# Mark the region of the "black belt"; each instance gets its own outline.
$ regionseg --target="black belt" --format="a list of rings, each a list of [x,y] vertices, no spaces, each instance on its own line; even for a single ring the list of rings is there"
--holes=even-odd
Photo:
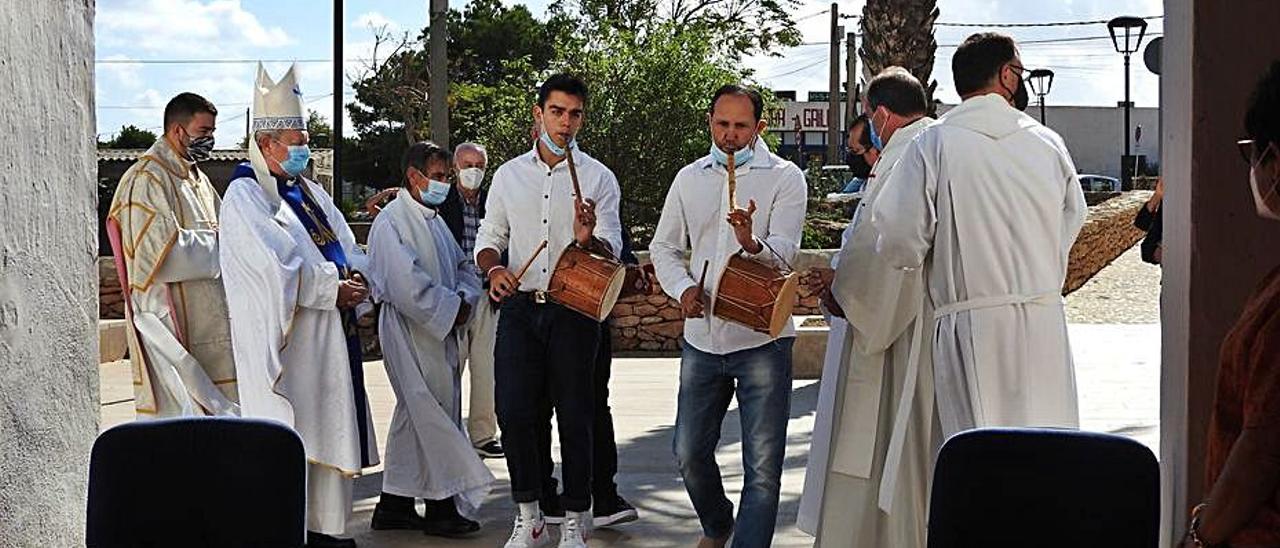
[[[515,293],[512,298],[537,304],[545,304],[551,302],[548,292],[540,290],[534,291],[520,291]]]

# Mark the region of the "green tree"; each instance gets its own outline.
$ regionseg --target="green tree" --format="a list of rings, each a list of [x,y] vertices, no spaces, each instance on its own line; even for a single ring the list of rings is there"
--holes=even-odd
[[[707,154],[710,140],[706,115],[710,97],[719,86],[741,80],[742,74],[729,69],[728,64],[716,61],[711,37],[705,31],[681,28],[673,22],[650,29],[643,38],[628,31],[616,32],[597,38],[599,47],[563,58],[559,67],[581,76],[591,87],[586,122],[579,138],[584,150],[610,167],[618,178],[623,192],[623,215],[638,242],[647,242],[663,206],[667,189],[677,172],[691,161]]]
[[[498,0],[475,0],[462,10],[449,11],[450,107],[451,142],[474,141],[486,144],[493,158],[506,158],[528,148],[528,122],[515,122],[515,117],[529,118],[529,95],[557,53],[555,38],[569,24],[566,16],[551,17],[547,22],[537,20],[525,6],[507,6]],[[344,177],[371,186],[383,186],[399,180],[398,159],[408,144],[429,137],[428,66],[424,45],[429,37],[426,29],[415,39],[378,32],[374,57],[353,85],[357,102],[347,106],[358,139],[344,144]]]
[[[581,14],[582,25],[587,31],[583,35],[592,36],[601,31],[624,31],[642,37],[652,32],[674,32],[678,34],[688,30],[700,31],[709,39],[715,52],[735,60],[744,55],[776,52],[781,48],[801,44],[802,36],[791,15],[803,6],[799,0],[648,0],[559,0],[561,10],[569,12],[575,9]]]
[[[314,148],[332,148],[332,143],[333,131],[328,119],[323,116],[314,110],[310,110],[308,115],[307,124],[307,131],[310,142],[310,146]]]
[[[799,38],[785,9],[791,0],[742,0],[737,4],[756,6],[755,12],[713,2],[702,5],[677,3],[661,10],[651,0],[561,0],[549,6],[545,21],[536,19],[522,6],[505,6],[497,0],[476,0],[461,11],[450,12],[450,142],[476,141],[487,146],[494,166],[531,148],[532,111],[537,85],[553,72],[564,71],[581,76],[591,88],[585,128],[579,137],[585,151],[608,165],[619,179],[624,196],[623,214],[639,245],[645,245],[656,223],[669,185],[680,168],[706,154],[710,142],[706,114],[712,92],[723,84],[740,81],[750,74],[736,62],[744,52],[769,51]],[[344,178],[373,186],[385,186],[400,181],[398,160],[408,143],[427,137],[430,122],[426,97],[427,67],[422,45],[425,33],[416,41],[382,36],[378,44],[384,53],[354,84],[359,104],[348,107],[358,137],[344,143]],[[755,29],[761,9],[778,25]]]
[[[124,125],[113,139],[103,142],[99,140],[98,148],[124,149],[146,149],[152,146],[158,138],[156,134],[150,131],[139,128],[133,125]]]

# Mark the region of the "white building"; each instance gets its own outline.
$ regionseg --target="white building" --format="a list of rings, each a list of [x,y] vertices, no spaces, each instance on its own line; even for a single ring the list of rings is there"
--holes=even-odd
[[[1097,174],[1119,178],[1121,174],[1120,164],[1123,153],[1124,108],[1118,107],[1054,106],[1049,104],[1045,110],[1045,124],[1063,137],[1080,173]],[[783,141],[778,153],[796,162],[798,146],[802,141],[805,154],[804,165],[814,161],[821,162],[825,158],[828,104],[824,102],[798,102],[788,101],[782,103],[782,108],[771,113],[769,117],[769,131],[780,135]],[[1131,138],[1141,126],[1141,138],[1132,142],[1132,154],[1146,156],[1148,171],[1159,163],[1160,129],[1158,108],[1142,107],[1131,110]],[[1040,108],[1034,104],[1027,109],[1028,113],[1039,120]],[[944,113],[955,105],[941,105],[939,113]],[[845,126],[842,113],[841,128]],[[841,163],[842,158],[832,163]]]

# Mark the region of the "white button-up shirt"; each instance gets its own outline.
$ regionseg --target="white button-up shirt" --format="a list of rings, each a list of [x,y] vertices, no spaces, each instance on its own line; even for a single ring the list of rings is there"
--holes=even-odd
[[[562,253],[574,241],[574,194],[567,161],[561,161],[553,168],[542,161],[535,149],[508,161],[498,168],[493,177],[486,204],[486,214],[481,223],[475,246],[475,256],[485,249],[509,252],[508,267],[516,274],[544,239],[548,242],[546,250],[539,254],[520,281],[520,291],[546,290],[554,268]],[[595,201],[597,222],[593,234],[610,245],[615,255],[621,248],[621,230],[619,216],[620,189],[615,175],[603,164],[575,148],[573,154],[577,174],[584,197]]]
[[[658,279],[667,294],[678,300],[685,290],[697,285],[705,261],[709,261],[704,291],[713,297],[721,275],[730,257],[742,249],[726,219],[728,212],[727,170],[706,156],[683,168],[676,176],[668,193],[660,220],[649,249]],[[773,252],[790,264],[798,254],[807,202],[807,186],[803,173],[796,165],[771,153],[761,138],[757,140],[753,160],[736,168],[736,200],[738,207],[745,208],[753,198],[758,208],[753,216],[753,233],[763,244],[760,252],[748,257],[780,267],[786,266]],[[768,335],[713,316],[709,306],[704,313],[711,318],[688,318],[684,325],[684,337],[687,343],[704,352],[721,355],[761,346],[773,340]],[[794,328],[788,324],[779,337],[795,336]],[[692,245],[691,262],[685,263],[685,252]]]

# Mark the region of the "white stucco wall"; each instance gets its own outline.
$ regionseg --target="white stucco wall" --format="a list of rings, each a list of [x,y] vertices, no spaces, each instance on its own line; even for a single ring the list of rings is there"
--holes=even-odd
[[[1124,144],[1124,129],[1123,109],[1118,107],[1054,107],[1050,104],[1046,109],[1046,125],[1057,132],[1063,137],[1080,172],[1120,177],[1120,162]],[[1146,154],[1148,165],[1158,162],[1160,142],[1159,108],[1133,108],[1131,114],[1130,140],[1137,126],[1142,126],[1141,142],[1131,146],[1132,154]],[[1039,106],[1033,105],[1026,112],[1039,120]]]
[[[96,245],[94,125],[94,0],[0,1],[0,151],[0,263],[0,547],[57,547],[83,545],[88,456],[98,425]]]
[[[1046,107],[1045,124],[1062,136],[1080,173],[1105,175],[1120,178],[1120,162],[1124,144],[1123,109],[1118,107],[1053,106],[1051,97]],[[1138,126],[1142,127],[1141,141],[1132,147],[1132,154],[1145,154],[1149,166],[1158,162],[1160,150],[1159,108],[1144,107],[1131,109],[1130,139]],[[1040,117],[1039,105],[1033,104],[1025,111],[1039,121]],[[939,113],[951,109],[953,105],[944,105]]]

